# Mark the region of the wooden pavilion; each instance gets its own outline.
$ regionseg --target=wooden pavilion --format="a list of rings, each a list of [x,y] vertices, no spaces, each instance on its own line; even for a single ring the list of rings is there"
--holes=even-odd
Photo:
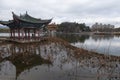
[[[26,14],[21,15],[19,16],[17,15],[13,12],[12,11],[13,16],[13,20],[5,21],[0,21],[0,24],[4,25],[9,27],[10,31],[10,37],[11,39],[24,40],[33,40],[40,39],[40,34],[44,32],[47,28],[46,28],[49,23],[50,23],[52,19],[44,20],[32,17],[33,16],[28,15],[27,11]]]

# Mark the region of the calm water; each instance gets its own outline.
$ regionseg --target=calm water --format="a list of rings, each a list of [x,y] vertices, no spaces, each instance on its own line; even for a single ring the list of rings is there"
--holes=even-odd
[[[72,34],[67,34],[61,35],[63,34],[59,35],[61,34],[57,35],[61,38],[66,39],[64,40],[68,41],[73,45],[77,47],[83,48],[88,50],[98,52],[103,54],[107,54],[108,56],[108,54],[113,55],[120,56],[120,37],[119,36],[115,36],[111,35],[113,36],[108,35],[104,36],[105,35],[95,35],[89,36],[91,35],[86,35]]]
[[[47,43],[46,42],[42,43],[26,44],[22,44],[8,43],[0,42],[0,80],[120,80],[120,61],[118,60],[114,61],[110,61],[107,59],[103,59],[101,58],[99,59],[95,56],[90,57],[85,55],[78,56],[78,55],[73,52],[74,51],[66,47],[65,46],[55,42]],[[66,38],[64,34],[64,36],[60,36],[59,34],[59,38],[60,37],[71,42],[72,45],[81,44],[85,43],[87,40],[91,39],[91,40],[95,39],[95,41],[98,41],[100,39],[93,38],[89,36],[81,36],[75,35],[71,37],[71,35]],[[109,39],[107,38],[108,40],[112,39],[110,36]],[[102,40],[104,40],[104,38],[99,38]],[[104,63],[104,67],[103,65]]]

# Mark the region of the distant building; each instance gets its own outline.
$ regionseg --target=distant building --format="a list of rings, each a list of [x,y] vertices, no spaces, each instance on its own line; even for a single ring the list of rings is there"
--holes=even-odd
[[[49,24],[47,27],[48,33],[52,36],[54,36],[56,31],[58,27],[55,23],[51,23],[53,24]]]

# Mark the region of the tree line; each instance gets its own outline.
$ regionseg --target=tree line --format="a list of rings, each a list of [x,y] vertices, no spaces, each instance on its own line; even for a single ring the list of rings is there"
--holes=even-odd
[[[115,27],[114,25],[108,24],[96,23],[92,25],[91,30],[91,31],[96,32],[113,32]]]
[[[11,31],[7,28],[0,28],[0,33],[4,33],[9,32]]]
[[[57,28],[57,32],[69,33],[73,33],[88,32],[120,32],[120,26],[119,28],[115,28],[115,26],[110,24],[106,24],[98,23],[93,24],[91,27],[88,26],[84,23],[69,22],[63,22],[59,24],[54,24],[57,26],[56,30]],[[9,28],[0,28],[0,33],[10,32]]]
[[[71,22],[63,22],[60,24],[58,24],[58,28],[57,31],[59,32],[72,33],[86,32],[90,31],[90,27],[88,25],[87,27],[85,23],[81,23]]]

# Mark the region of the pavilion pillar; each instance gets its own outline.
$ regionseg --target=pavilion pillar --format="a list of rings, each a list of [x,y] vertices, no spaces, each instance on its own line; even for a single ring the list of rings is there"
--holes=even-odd
[[[27,34],[26,29],[24,29],[25,33],[25,40],[27,38]]]
[[[24,28],[22,31],[22,39],[24,39]]]
[[[30,41],[30,29],[28,29],[28,38]]]
[[[13,39],[13,32],[14,32],[12,28],[11,30],[11,36]]]
[[[34,39],[36,39],[36,29],[34,29]]]
[[[13,39],[15,39],[15,29],[13,29]]]
[[[10,27],[10,38],[12,38],[12,29]]]
[[[38,31],[38,39],[40,39],[40,28]]]
[[[26,36],[28,40],[28,29],[26,29]]]
[[[35,29],[35,40],[36,40],[38,36],[37,35],[37,29]]]
[[[20,29],[19,28],[17,29],[18,33],[18,39],[20,39]]]

